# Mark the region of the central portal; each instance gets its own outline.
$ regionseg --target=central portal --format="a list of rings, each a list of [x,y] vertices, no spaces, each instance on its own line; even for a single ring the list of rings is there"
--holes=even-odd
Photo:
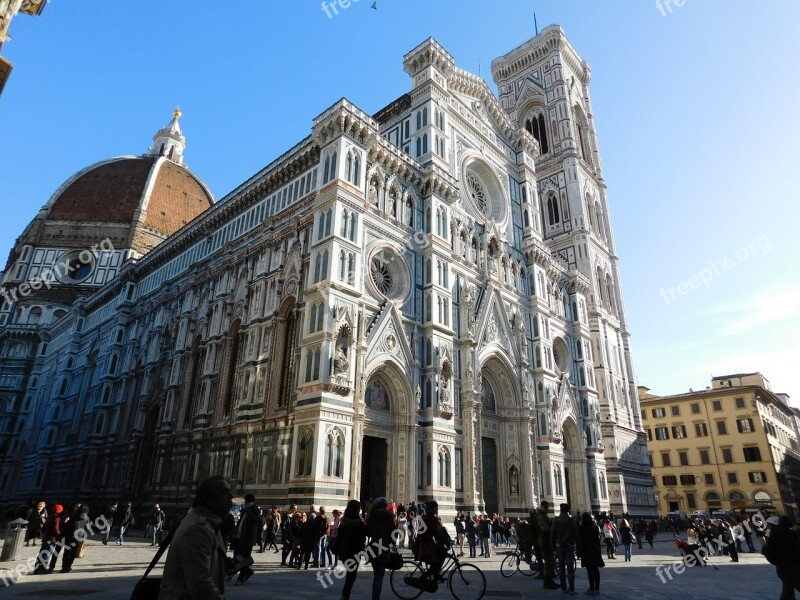
[[[499,512],[499,502],[497,480],[497,447],[494,439],[484,437],[481,439],[482,461],[483,496],[484,504],[484,512],[490,514]]]
[[[362,505],[369,501],[379,497],[387,497],[387,473],[388,469],[387,452],[387,439],[369,436],[365,436],[363,440],[361,474],[361,499]]]

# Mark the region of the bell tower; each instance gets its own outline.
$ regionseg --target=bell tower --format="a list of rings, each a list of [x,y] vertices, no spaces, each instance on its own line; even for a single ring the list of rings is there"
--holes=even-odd
[[[586,310],[591,333],[592,376],[587,377],[587,391],[596,393],[599,401],[591,416],[600,424],[606,459],[611,507],[615,513],[627,512],[645,514],[653,504],[653,491],[631,357],[628,329],[622,297],[617,257],[589,92],[592,71],[570,43],[560,26],[551,25],[538,35],[492,63],[493,78],[498,87],[500,104],[512,122],[528,131],[539,143],[539,154],[536,158],[538,203],[543,241],[553,253],[590,282]]]

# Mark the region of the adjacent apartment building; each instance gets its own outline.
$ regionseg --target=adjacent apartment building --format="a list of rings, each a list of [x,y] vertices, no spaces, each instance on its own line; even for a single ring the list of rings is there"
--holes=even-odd
[[[800,494],[800,447],[798,443],[798,410],[789,406],[788,395],[771,392],[769,381],[759,373],[714,377],[706,390],[667,396],[653,396],[645,386],[638,388],[659,514],[680,510],[688,512],[723,510],[730,511],[772,509],[797,518],[797,499]]]

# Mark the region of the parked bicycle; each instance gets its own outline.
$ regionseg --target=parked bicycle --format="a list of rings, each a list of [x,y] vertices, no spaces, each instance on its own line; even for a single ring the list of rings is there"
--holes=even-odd
[[[424,592],[435,593],[438,589],[438,584],[445,581],[452,596],[457,600],[479,600],[484,596],[486,589],[486,580],[484,575],[478,567],[469,563],[461,563],[451,545],[450,551],[440,572],[437,580],[428,567],[421,562],[409,559],[405,560],[401,568],[392,572],[390,579],[391,588],[397,597],[406,600],[413,600],[417,598]]]

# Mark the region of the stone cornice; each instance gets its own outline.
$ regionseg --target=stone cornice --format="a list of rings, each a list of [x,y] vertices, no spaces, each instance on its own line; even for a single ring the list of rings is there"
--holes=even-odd
[[[405,55],[403,60],[404,64],[404,70],[412,77],[428,66],[433,66],[441,71],[445,77],[449,77],[450,71],[455,65],[455,59],[432,37],[430,37]]]
[[[560,52],[568,66],[576,73],[580,75],[582,84],[589,85],[591,78],[591,71],[588,65],[580,56],[567,38],[562,28],[556,25],[551,25],[544,29],[538,36],[524,43],[505,55],[497,58],[492,63],[491,68],[495,82],[505,81],[517,76],[545,58],[554,51]]]

